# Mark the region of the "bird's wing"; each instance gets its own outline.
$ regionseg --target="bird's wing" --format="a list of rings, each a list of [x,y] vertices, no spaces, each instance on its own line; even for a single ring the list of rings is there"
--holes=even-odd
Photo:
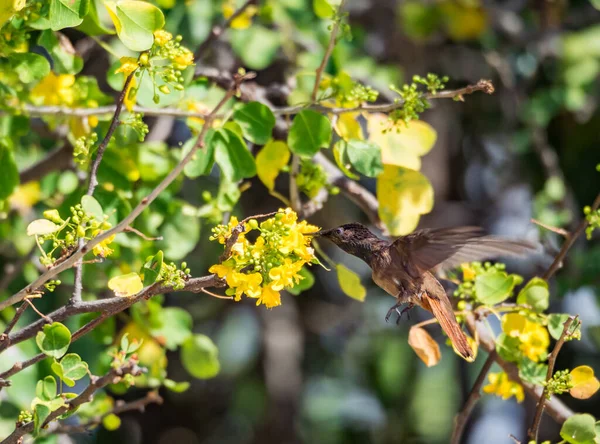
[[[487,259],[502,256],[518,256],[532,253],[535,249],[534,245],[524,241],[513,241],[492,236],[485,236],[481,228],[475,227],[458,227],[432,230],[420,230],[396,240],[391,245],[403,259],[411,273],[420,275],[434,268],[447,269],[456,267],[463,263]]]

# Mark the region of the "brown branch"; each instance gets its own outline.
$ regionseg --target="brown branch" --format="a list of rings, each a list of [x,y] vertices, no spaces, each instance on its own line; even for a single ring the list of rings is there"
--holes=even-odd
[[[334,19],[334,23],[326,50],[324,56],[315,72],[315,81],[312,92],[311,97],[312,102],[316,102],[321,79],[323,73],[326,67],[335,46],[336,42],[337,35],[341,24],[342,18],[340,15],[342,10],[344,6],[345,0],[342,0],[338,8],[337,15]]]
[[[50,429],[49,434],[65,434],[84,433],[88,431],[88,430],[101,424],[104,419],[111,414],[118,415],[130,411],[138,411],[143,412],[146,406],[153,404],[161,405],[163,402],[163,398],[155,391],[150,391],[144,397],[132,402],[126,402],[122,400],[117,400],[113,409],[105,414],[96,416],[81,424],[75,425],[59,424],[51,430]]]
[[[545,403],[548,396],[548,387],[547,383],[551,380],[553,376],[555,363],[558,355],[566,339],[569,335],[569,331],[571,324],[575,321],[577,317],[569,317],[564,324],[563,330],[559,339],[556,343],[548,359],[548,368],[546,378],[546,384],[544,387],[541,395],[537,402],[536,411],[532,425],[528,432],[529,439],[537,442],[538,431],[544,409]]]
[[[195,60],[200,60],[203,56],[205,51],[209,48],[211,44],[221,36],[226,29],[230,27],[231,23],[245,11],[250,5],[255,4],[257,0],[247,0],[244,4],[233,13],[222,25],[213,27],[210,33],[207,37],[199,46],[196,51],[194,55]]]
[[[460,442],[464,429],[477,402],[481,396],[480,390],[484,383],[487,375],[492,365],[496,360],[498,358],[495,349],[489,353],[489,354],[481,369],[479,374],[461,411],[456,416],[454,420],[454,427],[451,440],[451,444],[460,444]]]
[[[589,224],[586,218],[584,218],[573,233],[566,239],[561,249],[546,272],[543,277],[544,280],[548,280],[562,267],[562,263],[568,252],[576,240],[585,230]],[[600,206],[600,194],[598,194],[592,205],[592,211],[596,211]]]
[[[38,277],[35,281],[5,300],[0,302],[0,310],[19,302],[40,287],[49,280],[63,271],[71,267],[97,245],[114,235],[120,233],[134,221],[158,196],[165,189],[176,179],[183,170],[185,166],[195,155],[198,150],[204,147],[204,139],[207,132],[220,109],[235,95],[239,85],[247,79],[255,78],[255,73],[234,76],[236,84],[225,94],[221,100],[206,118],[202,129],[195,145],[190,151],[150,193],[120,222],[115,226],[87,242],[83,247],[77,249],[71,256],[67,257],[59,263],[55,263],[53,267]]]
[[[5,329],[2,335],[0,335],[0,344],[5,341],[9,340],[9,334],[12,330],[26,309],[30,305],[27,303],[28,299],[26,299],[26,302],[23,302],[16,311],[14,315]]]
[[[111,369],[106,375],[99,378],[92,375],[90,384],[85,388],[81,394],[74,398],[65,402],[65,405],[54,411],[50,414],[44,424],[47,424],[62,415],[90,401],[96,391],[110,384],[116,383],[124,376],[128,374],[135,376],[139,376],[143,372],[135,360],[130,360],[127,364],[116,369]],[[34,422],[31,421],[26,423],[17,425],[16,429],[0,444],[20,444],[24,436],[34,431]]]

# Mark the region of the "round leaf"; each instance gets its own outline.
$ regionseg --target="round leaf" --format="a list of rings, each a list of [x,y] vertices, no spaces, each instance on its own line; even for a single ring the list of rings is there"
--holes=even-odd
[[[560,433],[561,438],[571,444],[594,444],[596,435],[595,426],[595,420],[593,416],[588,414],[575,414],[567,419],[563,424]]]
[[[569,318],[569,314],[562,314],[554,313],[549,315],[548,319],[548,323],[547,327],[550,334],[555,340],[559,340],[561,336],[564,329],[564,324],[567,320]]]
[[[348,177],[354,180],[359,180],[360,176],[353,173],[350,169],[351,167],[347,152],[347,143],[343,140],[339,140],[334,144],[333,151],[334,159],[339,169]]]
[[[157,254],[147,259],[145,263],[142,268],[141,274],[143,275],[143,285],[144,287],[152,285],[158,279],[163,263],[163,253],[161,249]]]
[[[161,10],[155,6],[145,1],[129,0],[121,0],[117,2],[111,1],[104,2],[117,31],[118,37],[127,48],[133,51],[144,51],[150,49],[154,41],[153,32],[160,29],[165,25],[164,16]]]
[[[141,278],[136,272],[132,272],[127,274],[115,277],[109,280],[108,285],[109,289],[113,290],[116,296],[126,297],[134,295],[141,291],[144,287]]]
[[[364,302],[366,295],[366,290],[360,281],[360,277],[354,272],[341,264],[337,264],[336,268],[338,280],[342,291],[348,296],[359,301]]]
[[[46,58],[40,55],[33,53],[15,53],[10,55],[9,59],[11,67],[18,76],[20,81],[24,83],[29,83],[40,80],[47,76],[50,72],[50,65]]]
[[[427,367],[435,366],[441,360],[441,354],[439,346],[435,340],[431,337],[427,331],[422,328],[416,327],[412,327],[409,331],[408,342],[420,359],[424,362]]]
[[[36,395],[40,400],[45,402],[53,400],[56,396],[57,392],[56,381],[54,377],[50,376],[46,376],[43,380],[39,380],[36,385]]]
[[[265,145],[256,156],[256,168],[258,177],[265,186],[271,191],[273,191],[275,187],[275,180],[284,166],[286,166],[290,158],[290,152],[285,142],[281,141],[271,141]]]
[[[42,352],[47,355],[57,359],[65,354],[71,341],[71,334],[68,328],[59,322],[55,322],[44,326],[42,331],[38,332],[36,339],[36,343]]]
[[[245,138],[256,144],[263,145],[271,138],[271,134],[275,124],[275,117],[269,107],[259,102],[251,102],[241,106],[235,110],[233,116],[234,120],[238,123],[241,128]]]
[[[94,216],[97,221],[103,221],[104,215],[102,207],[94,197],[85,195],[81,199],[81,204],[84,211],[85,212]]]
[[[380,147],[368,141],[356,140],[349,140],[347,144],[347,151],[348,157],[353,167],[359,172],[366,176],[375,177],[383,172],[383,168],[381,156],[381,151]]]
[[[230,30],[232,48],[248,68],[256,70],[261,70],[269,66],[274,59],[281,44],[281,33],[269,29],[263,26],[255,24],[249,28],[242,30]]]
[[[230,130],[222,128],[215,131],[213,135],[207,143],[214,146],[215,160],[220,167],[226,179],[231,182],[237,182],[244,178],[250,178],[256,174],[256,166],[253,158],[242,139]]]
[[[543,312],[549,307],[549,291],[547,282],[538,277],[533,277],[519,293],[517,297],[517,303],[529,305],[531,307],[537,312]]]
[[[417,171],[390,165],[384,165],[383,174],[377,178],[377,196],[379,203],[379,216],[393,236],[405,235],[413,231],[417,226],[421,215],[430,212],[433,207],[434,198],[433,187],[427,178]]]
[[[56,361],[52,363],[51,368],[63,382],[70,387],[74,386],[76,381],[83,378],[88,372],[88,364],[82,360],[78,354],[74,353],[68,353],[59,361],[61,362]]]
[[[181,348],[181,360],[184,367],[193,377],[201,379],[208,379],[216,376],[220,370],[220,364],[218,358],[218,349],[211,339],[207,336],[198,334],[188,338],[183,344]]]
[[[28,225],[27,230],[27,236],[38,235],[45,235],[50,234],[58,230],[60,226],[46,219],[38,219],[33,221]]]
[[[478,275],[475,280],[475,286],[476,296],[479,301],[487,305],[493,305],[502,302],[511,296],[515,283],[514,277],[504,272],[493,272]]]
[[[594,370],[588,366],[579,366],[570,371],[572,387],[570,391],[571,396],[578,399],[588,399],[596,393],[600,387],[600,383],[594,375]]]
[[[162,308],[160,314],[161,325],[157,328],[151,328],[150,333],[170,350],[174,350],[186,340],[192,333],[192,316],[186,311],[177,307],[171,307],[167,308]]]
[[[51,29],[54,31],[69,27],[73,27],[77,26],[83,22],[83,17],[87,14],[89,7],[90,0],[51,0],[50,3],[49,18]]]
[[[194,179],[200,176],[210,174],[211,171],[214,164],[214,145],[209,142],[214,132],[212,129],[208,131],[205,139],[207,142],[202,149],[198,149],[191,160],[184,166],[184,174],[189,178]],[[183,146],[181,150],[181,159],[183,159],[191,150],[195,145],[197,141],[196,137],[187,141]]]
[[[303,110],[294,117],[288,136],[287,142],[290,150],[294,153],[303,156],[311,157],[315,154],[322,148],[328,148],[332,135],[331,123],[328,118],[317,112],[310,110]]]

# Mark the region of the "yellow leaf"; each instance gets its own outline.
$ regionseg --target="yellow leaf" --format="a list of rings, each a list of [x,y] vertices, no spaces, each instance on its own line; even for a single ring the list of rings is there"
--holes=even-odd
[[[409,122],[405,127],[402,123],[399,129],[399,133],[394,127],[385,133],[382,132],[389,120],[385,114],[372,114],[368,117],[367,126],[369,133],[369,140],[380,146],[382,150],[382,160],[384,164],[400,166],[416,170],[421,169],[421,157],[430,151],[434,146],[437,136],[436,131],[427,123],[422,121],[416,120]]]
[[[288,162],[290,158],[290,153],[286,143],[282,141],[269,141],[256,156],[256,168],[258,177],[269,190],[272,192],[275,186],[275,181],[281,170]]]
[[[136,79],[137,78],[133,77],[130,82],[127,88],[125,95],[124,104],[128,111],[132,111],[136,103],[137,90],[136,85]]]
[[[366,294],[366,288],[361,284],[359,276],[354,272],[341,264],[337,264],[336,269],[339,283],[342,290],[346,295],[361,302],[365,300]]]
[[[487,28],[488,22],[487,14],[483,8],[475,2],[468,4],[465,2],[458,2],[454,0],[449,0],[442,3],[440,7],[447,29],[448,34],[452,39],[460,41],[478,39],[484,33]]]
[[[441,352],[437,343],[423,328],[417,327],[412,327],[409,332],[408,343],[413,349],[420,359],[424,362],[427,367],[435,366],[441,360]]]
[[[587,399],[594,395],[600,387],[600,383],[594,375],[594,370],[588,366],[578,366],[570,372],[573,388],[570,389],[571,396],[578,399]]]
[[[126,297],[134,295],[141,291],[143,288],[143,284],[141,278],[136,272],[132,272],[127,274],[115,277],[109,280],[108,285],[109,289],[113,290],[116,296]]]
[[[417,171],[390,165],[384,165],[384,172],[377,178],[377,196],[379,203],[379,215],[391,234],[395,236],[408,234],[414,230],[417,226],[421,215],[430,212],[433,207],[434,199],[433,189],[428,179]]]
[[[527,319],[523,316],[517,313],[508,313],[502,317],[502,329],[505,334],[511,337],[518,337],[524,332],[527,325]]]
[[[359,113],[344,113],[339,116],[334,127],[338,135],[343,139],[347,141],[351,139],[356,139],[363,140],[364,138],[363,132],[360,124],[357,119]]]

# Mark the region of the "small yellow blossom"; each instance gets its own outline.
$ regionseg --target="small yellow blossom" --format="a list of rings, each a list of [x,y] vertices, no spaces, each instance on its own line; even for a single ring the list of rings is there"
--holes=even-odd
[[[113,234],[109,237],[93,247],[93,254],[100,257],[104,258],[108,256],[114,252],[108,245],[114,241],[116,235]],[[102,232],[101,230],[97,230],[92,233],[92,237],[98,237]]]
[[[31,94],[31,98],[35,105],[41,105],[55,106],[59,105],[70,106],[74,103],[75,97],[75,92],[73,87],[75,83],[75,75],[67,74],[56,75],[51,71],[45,78],[32,89]]]
[[[252,18],[258,11],[257,5],[251,5],[246,7],[243,12],[231,21],[230,27],[233,29],[246,29],[250,27],[252,23]],[[231,17],[235,12],[237,10],[235,1],[228,1],[222,5],[222,10],[223,16],[227,19]]]
[[[533,361],[536,362],[546,358],[550,340],[548,330],[542,325],[529,321],[527,321],[524,331],[519,337],[522,342],[520,348],[527,357]]]
[[[287,287],[292,287],[303,278],[299,273],[304,264],[304,261],[293,262],[290,258],[286,258],[283,265],[272,268],[269,272],[269,277],[272,281],[271,286],[274,291],[279,291]]]
[[[221,264],[214,264],[216,265],[212,265],[209,269],[209,272],[211,273],[218,274],[216,275],[220,278],[226,277],[225,276],[233,271],[233,268],[227,265]]]
[[[114,73],[123,73],[126,77],[135,71],[139,67],[137,58],[127,57],[120,57],[120,67]]]
[[[182,70],[194,63],[194,57],[192,52],[186,48],[181,48],[181,53],[176,56],[173,60],[177,69]]]
[[[270,286],[263,287],[261,295],[256,304],[257,306],[261,304],[265,305],[268,309],[281,305],[281,301],[280,292],[273,289],[273,285],[268,285]]]
[[[504,400],[508,399],[513,396],[514,396],[519,403],[524,400],[524,394],[523,387],[519,384],[509,379],[507,374],[504,372],[499,373],[488,373],[489,384],[483,387],[483,392],[489,394],[493,394],[500,397]]]
[[[163,46],[173,38],[172,34],[164,30],[158,30],[154,32],[154,39],[155,43],[159,46]]]

